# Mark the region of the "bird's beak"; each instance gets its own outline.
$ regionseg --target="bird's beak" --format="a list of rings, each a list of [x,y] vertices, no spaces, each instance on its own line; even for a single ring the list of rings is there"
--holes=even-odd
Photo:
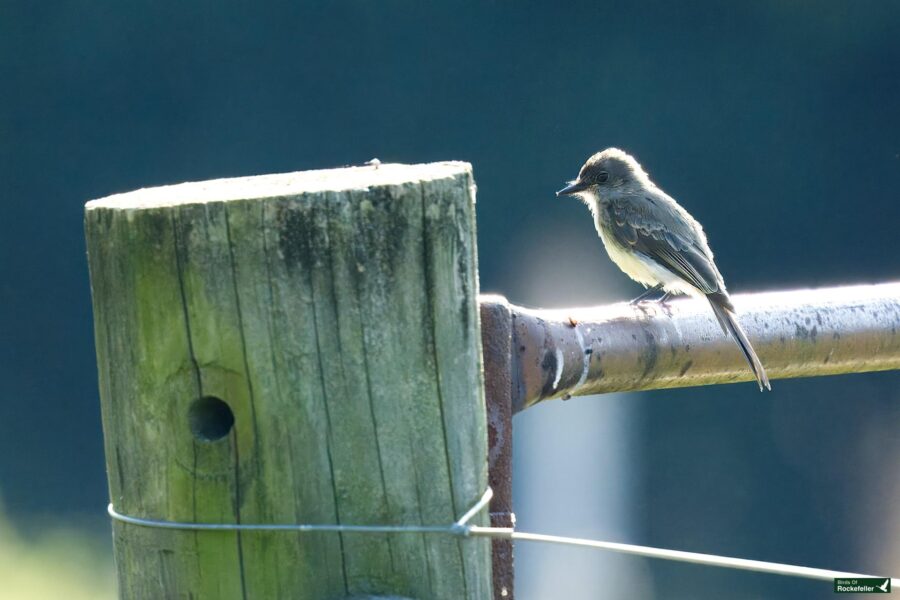
[[[556,192],[556,196],[572,195],[576,194],[587,189],[588,185],[579,181],[580,180],[574,180],[568,185],[562,189]]]

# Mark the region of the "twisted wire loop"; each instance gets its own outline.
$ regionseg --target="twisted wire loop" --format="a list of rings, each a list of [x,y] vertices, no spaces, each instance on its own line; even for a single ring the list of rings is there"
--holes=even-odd
[[[551,543],[592,548],[639,556],[718,567],[821,580],[864,578],[892,579],[892,586],[900,586],[900,578],[892,578],[738,558],[587,539],[519,532],[513,528],[476,526],[468,523],[487,506],[494,494],[489,486],[478,501],[456,521],[447,525],[355,525],[333,524],[256,524],[200,523],[161,520],[136,517],[117,512],[111,502],[108,506],[108,513],[111,518],[128,524],[147,527],[184,530],[328,532],[349,533],[435,533],[466,537],[497,538],[533,542]]]

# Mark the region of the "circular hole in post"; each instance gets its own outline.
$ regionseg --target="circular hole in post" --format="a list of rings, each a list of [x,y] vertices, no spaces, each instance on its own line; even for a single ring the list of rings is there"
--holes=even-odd
[[[228,435],[234,424],[234,415],[227,403],[217,397],[206,396],[194,400],[190,406],[188,415],[190,428],[195,438],[200,441],[207,442],[216,441]]]

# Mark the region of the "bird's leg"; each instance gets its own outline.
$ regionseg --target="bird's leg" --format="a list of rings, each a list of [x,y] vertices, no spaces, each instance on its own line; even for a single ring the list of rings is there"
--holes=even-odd
[[[673,296],[674,295],[670,292],[665,292],[660,298],[655,301],[659,304],[663,305],[667,302],[669,298]]]
[[[662,283],[653,286],[647,289],[628,303],[633,306],[646,298],[662,289]]]

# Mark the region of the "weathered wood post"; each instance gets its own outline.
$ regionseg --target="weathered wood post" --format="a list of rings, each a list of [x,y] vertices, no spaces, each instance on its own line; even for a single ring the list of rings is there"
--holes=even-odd
[[[203,182],[136,191],[87,203],[85,221],[94,305],[97,356],[111,500],[119,513],[145,518],[205,523],[449,524],[479,499],[487,486],[487,446],[477,291],[473,178],[468,163],[449,162],[414,166],[386,165]],[[164,529],[114,522],[114,542],[122,598],[333,598],[380,595],[420,598],[489,598],[491,594],[490,540],[435,534],[311,533]],[[486,513],[473,523],[487,525]]]

